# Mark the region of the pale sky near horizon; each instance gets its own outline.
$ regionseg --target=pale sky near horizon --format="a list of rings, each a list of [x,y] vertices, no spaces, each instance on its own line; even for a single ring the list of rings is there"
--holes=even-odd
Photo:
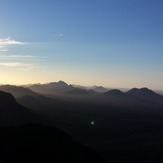
[[[108,87],[119,87],[123,88],[140,87],[148,87],[152,89],[159,89],[163,90],[163,12],[163,0],[0,0],[0,84],[16,84],[43,83],[63,80],[69,84],[92,85],[102,85]]]

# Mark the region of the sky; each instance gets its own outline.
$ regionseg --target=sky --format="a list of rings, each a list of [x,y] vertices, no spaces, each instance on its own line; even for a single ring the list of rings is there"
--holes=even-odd
[[[62,80],[70,84],[76,84],[88,86],[93,85],[102,85],[106,87],[122,88],[143,87],[148,87],[152,89],[159,89],[163,90],[163,23],[163,0],[70,0],[0,0],[0,84],[18,84],[41,83],[45,83]]]

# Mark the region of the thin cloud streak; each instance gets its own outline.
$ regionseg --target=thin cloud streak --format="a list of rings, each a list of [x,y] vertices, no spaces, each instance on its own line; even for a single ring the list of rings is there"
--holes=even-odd
[[[5,58],[3,59],[10,58],[12,59],[13,58],[39,58],[37,56],[27,55],[0,55],[0,59],[1,59]]]
[[[37,56],[31,55],[0,55],[0,60],[17,60],[21,61],[19,60],[26,61],[36,62],[43,61],[44,61],[48,58],[46,57]]]
[[[7,52],[9,50],[7,49],[3,49],[3,47],[0,47],[0,52]]]
[[[0,52],[7,52],[8,50],[8,46],[17,45],[23,45],[27,43],[24,42],[17,41],[13,39],[12,39],[9,37],[5,38],[0,38]]]
[[[33,66],[35,65],[30,63],[16,62],[0,62],[0,66],[11,67],[22,67]]]
[[[22,45],[27,43],[17,41],[12,39],[9,37],[5,38],[1,38],[0,41],[0,46],[13,45]]]
[[[44,61],[48,58],[43,56],[27,55],[7,55],[9,54],[2,55],[1,53],[0,58],[0,67],[4,67],[8,69],[12,68],[13,69],[20,71],[31,71],[35,69],[39,70],[41,67],[41,69],[43,68],[40,64],[40,62]],[[27,44],[27,43],[14,40],[9,37],[5,38],[0,38],[0,52],[5,52],[9,51],[10,46],[17,46]]]
[[[0,66],[8,68],[15,68],[17,70],[26,71],[30,71],[37,68],[38,68],[42,67],[40,66],[39,65],[35,63],[31,63],[19,62],[0,62]]]
[[[65,35],[62,33],[61,33],[57,36],[62,37]]]

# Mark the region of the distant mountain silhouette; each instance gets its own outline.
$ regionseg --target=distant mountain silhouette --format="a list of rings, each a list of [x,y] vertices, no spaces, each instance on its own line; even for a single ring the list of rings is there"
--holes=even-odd
[[[114,89],[110,90],[104,93],[104,95],[111,96],[115,96],[113,97],[117,96],[118,97],[125,96],[125,93],[117,89]]]
[[[101,86],[94,86],[93,85],[92,90],[96,92],[103,93],[108,91],[109,90]]]
[[[73,89],[74,87],[71,85],[69,85],[63,81],[58,81],[60,82],[53,82],[45,84],[36,84],[32,85],[29,87],[32,91],[43,94],[52,94],[52,95],[54,94],[67,92]]]
[[[0,128],[0,161],[3,162],[12,162],[17,163],[15,162],[21,163],[19,162],[27,163],[32,162],[30,163],[43,162],[62,162],[81,163],[85,162],[94,163],[100,163],[100,158],[96,152],[90,148],[84,146],[80,144],[73,141],[72,140],[70,136],[58,129],[54,127],[50,126],[44,126],[35,124],[29,124],[20,127]]]
[[[128,104],[139,104],[143,105],[141,104],[149,105],[149,106],[153,104],[151,103],[163,104],[163,96],[162,96],[147,88],[143,88],[139,89],[138,88],[134,88],[125,93],[117,89],[115,89],[108,91],[102,94],[104,95],[104,96],[109,98],[111,102],[112,99],[112,103],[114,101],[115,103],[120,101],[125,103]]]
[[[20,87],[22,86],[7,85],[1,85],[0,88],[1,91],[3,91],[11,93],[15,98],[17,98],[27,95],[33,96],[37,96],[39,95],[28,88]]]
[[[139,89],[138,88],[134,88],[125,93],[128,95],[136,97],[141,99],[146,100],[150,102],[152,102],[163,103],[163,96],[162,96],[159,94],[158,94],[151,90],[147,88],[143,88]]]
[[[151,90],[145,87],[144,88],[138,89],[139,88],[134,88],[128,91],[127,94],[139,96],[158,96],[158,94]]]
[[[109,90],[107,89],[102,86],[95,86],[97,85],[91,86],[85,86],[77,85],[73,84],[72,86],[76,88],[78,88],[88,90],[92,90],[99,93],[103,93],[107,91]]]

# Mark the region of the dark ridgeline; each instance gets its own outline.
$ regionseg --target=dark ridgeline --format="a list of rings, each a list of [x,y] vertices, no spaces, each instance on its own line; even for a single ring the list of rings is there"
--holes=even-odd
[[[132,89],[127,92],[123,92],[115,89],[104,92],[95,92],[92,90],[74,87],[62,81],[56,83],[56,82],[44,85],[39,84],[39,90],[43,95],[34,96],[29,94],[23,95],[16,99],[19,104],[15,104],[16,102],[14,98],[9,94],[12,98],[13,103],[6,102],[3,106],[6,106],[12,103],[15,109],[19,107],[24,109],[18,109],[18,113],[13,113],[13,109],[10,108],[6,114],[15,115],[15,117],[23,117],[22,123],[24,119],[30,120],[26,117],[36,117],[34,122],[42,122],[42,124],[54,125],[66,132],[73,138],[69,143],[74,147],[71,143],[75,143],[72,140],[74,139],[82,144],[90,147],[96,151],[108,162],[163,162],[162,152],[163,148],[163,96],[160,95],[146,88],[139,89],[135,88]],[[82,153],[77,147],[68,152],[80,151],[76,156]],[[47,126],[41,126],[41,131],[45,131],[44,128],[49,128]],[[21,127],[19,128],[15,128],[15,132],[22,131]],[[96,154],[92,151],[94,156],[90,155],[90,159],[94,159]],[[40,144],[35,139],[32,142]],[[67,149],[67,145],[65,142],[65,148],[63,151]],[[90,152],[84,154],[83,159]],[[58,153],[56,159],[60,157]],[[13,118],[10,115],[8,119]],[[55,131],[59,130],[54,127]],[[49,149],[53,148],[49,145]],[[20,105],[26,106],[24,108]],[[48,139],[52,142],[51,138]],[[64,139],[66,143],[67,139]],[[98,158],[94,160],[98,161]],[[42,143],[46,146],[46,144]]]
[[[9,92],[10,93],[16,98],[17,98],[27,95],[34,96],[38,96],[38,94],[34,92],[28,88],[27,88],[20,86],[6,85],[1,85],[0,88],[1,91]]]

